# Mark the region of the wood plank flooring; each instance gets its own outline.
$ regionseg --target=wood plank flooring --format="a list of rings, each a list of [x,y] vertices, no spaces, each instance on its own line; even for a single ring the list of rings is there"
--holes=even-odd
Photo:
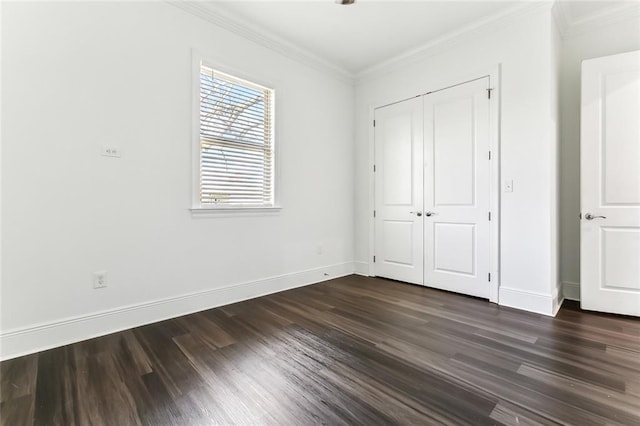
[[[180,425],[247,424],[297,425],[318,424],[510,424],[640,425],[640,321],[632,318],[584,312],[568,301],[555,319],[502,307],[477,299],[381,279],[350,276],[105,336],[1,363],[1,425]]]

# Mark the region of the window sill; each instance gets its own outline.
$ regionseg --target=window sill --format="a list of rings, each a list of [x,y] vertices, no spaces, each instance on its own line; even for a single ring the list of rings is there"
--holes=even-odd
[[[271,215],[278,214],[282,208],[278,206],[273,207],[194,207],[189,209],[191,213],[192,217],[235,217],[250,216]]]

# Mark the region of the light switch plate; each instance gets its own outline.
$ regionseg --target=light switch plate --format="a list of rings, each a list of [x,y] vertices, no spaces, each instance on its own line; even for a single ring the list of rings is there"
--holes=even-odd
[[[513,180],[511,179],[506,179],[504,183],[504,192],[513,192]]]

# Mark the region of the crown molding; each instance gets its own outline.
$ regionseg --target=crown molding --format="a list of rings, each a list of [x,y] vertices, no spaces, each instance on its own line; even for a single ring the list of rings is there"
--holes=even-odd
[[[622,22],[636,20],[640,29],[640,2],[629,2],[605,8],[601,10],[576,20],[571,19],[564,1],[556,1],[559,6],[558,11],[564,14],[567,21],[565,26],[559,25],[563,39],[571,38],[592,32],[604,27]]]
[[[388,60],[358,72],[355,76],[357,84],[365,80],[372,79],[396,70],[434,55],[453,45],[472,40],[481,36],[498,30],[514,21],[537,11],[551,8],[551,3],[543,1],[537,1],[516,5],[500,13],[487,17],[437,38],[417,48],[405,52]]]
[[[354,84],[354,74],[349,71],[306,50],[282,38],[263,28],[260,28],[253,24],[249,24],[223,10],[212,2],[204,2],[184,0],[167,0],[168,3],[186,12],[209,22],[215,25],[278,53],[350,84]]]

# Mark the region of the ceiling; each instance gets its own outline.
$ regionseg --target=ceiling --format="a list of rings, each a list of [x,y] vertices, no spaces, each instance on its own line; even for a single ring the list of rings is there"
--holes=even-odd
[[[613,1],[593,0],[571,1],[570,0],[561,2],[564,7],[568,19],[574,23],[594,18],[601,15],[603,12],[616,10],[620,8],[628,7],[630,4],[637,3],[636,1]]]
[[[266,35],[314,56],[346,74],[357,75],[379,64],[423,46],[451,36],[497,17],[527,6],[532,1],[493,1],[471,0],[464,1],[418,0],[408,1],[404,0],[356,0],[355,4],[347,6],[335,4],[334,0],[292,0],[284,1],[262,0],[237,0],[233,1],[208,1],[206,6],[216,13],[221,14],[254,33]],[[567,23],[583,21],[602,14],[603,10],[629,5],[628,1],[583,1],[562,1],[562,12]]]
[[[513,6],[510,2],[448,2],[444,1],[412,2],[392,1],[382,2],[358,0],[353,5],[343,6],[335,4],[333,0],[320,1],[288,1],[240,1],[219,3],[225,10],[253,25],[258,25],[354,74],[385,60],[437,38],[447,33]]]

